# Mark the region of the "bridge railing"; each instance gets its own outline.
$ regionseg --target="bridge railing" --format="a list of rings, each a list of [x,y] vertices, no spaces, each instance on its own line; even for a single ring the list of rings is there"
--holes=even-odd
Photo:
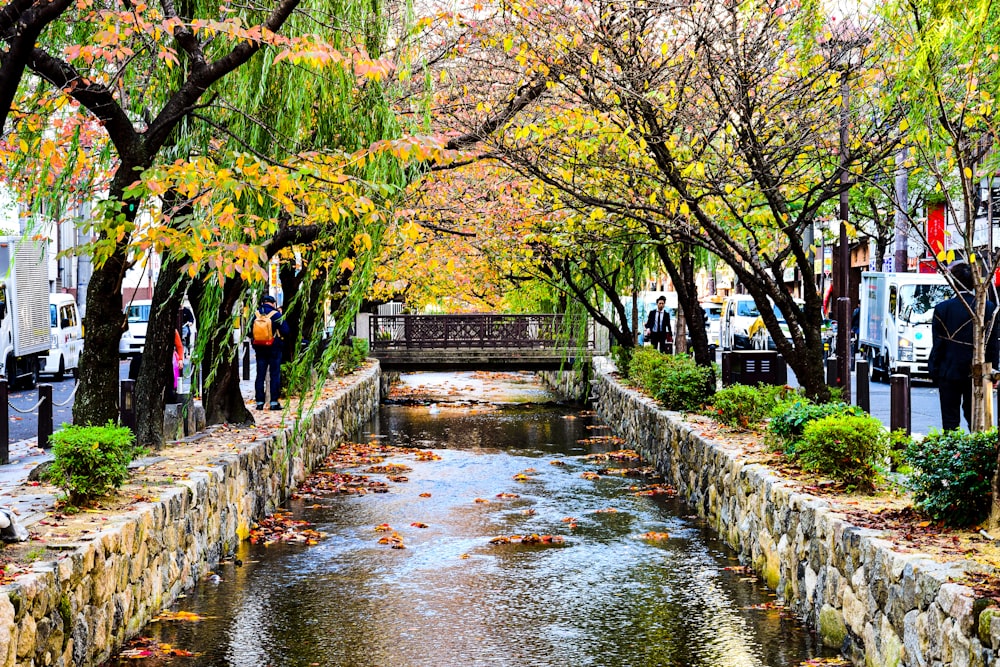
[[[369,331],[371,350],[465,348],[477,349],[494,348],[508,348],[559,349],[572,347],[594,349],[594,326],[588,320],[586,337],[580,341],[578,324],[561,315],[457,314],[453,315],[371,315]]]

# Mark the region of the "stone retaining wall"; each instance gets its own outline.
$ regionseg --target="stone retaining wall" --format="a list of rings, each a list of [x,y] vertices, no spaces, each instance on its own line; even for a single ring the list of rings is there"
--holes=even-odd
[[[35,571],[0,589],[0,667],[54,665],[65,667],[98,664],[156,615],[248,535],[252,522],[277,508],[311,468],[320,463],[328,452],[373,415],[379,402],[379,367],[375,364],[355,375],[351,383],[323,401],[298,429],[289,427],[238,452],[221,456],[211,466],[202,466],[172,487],[164,489],[156,502],[145,504],[55,562],[35,563]]]
[[[570,400],[583,403],[589,398],[590,384],[590,373],[589,368],[585,368],[583,372],[571,369],[556,371],[537,371],[537,374],[546,385],[564,397]]]
[[[648,460],[654,463],[665,477],[792,609],[818,630],[825,644],[839,648],[857,665],[879,666],[1000,665],[1000,614],[984,600],[976,600],[973,590],[956,582],[969,570],[981,567],[969,562],[944,564],[920,554],[896,553],[877,531],[853,526],[821,499],[798,491],[761,465],[746,462],[720,444],[699,436],[675,413],[659,409],[653,400],[618,384],[610,374],[610,365],[604,360],[595,360],[594,392],[598,415]]]

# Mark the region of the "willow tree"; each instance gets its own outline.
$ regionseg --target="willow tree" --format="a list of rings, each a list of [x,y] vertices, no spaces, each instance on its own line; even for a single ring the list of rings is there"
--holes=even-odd
[[[277,36],[300,0],[285,0],[237,9],[214,4],[202,17],[180,17],[172,0],[164,0],[158,6],[139,5],[122,8],[110,3],[81,3],[62,15],[34,46],[28,65],[37,78],[32,83],[35,88],[49,86],[73,105],[57,110],[83,113],[98,120],[114,153],[113,171],[100,212],[92,222],[94,269],[88,289],[85,321],[88,343],[81,356],[80,386],[73,408],[76,423],[103,423],[118,416],[118,344],[123,328],[122,279],[134,259],[130,245],[144,202],[133,187],[141,172],[153,166],[175,129],[197,107],[208,89],[244,64],[266,46],[283,49],[296,47]],[[165,74],[177,64],[177,51],[184,52],[192,63],[185,76],[175,83]],[[58,193],[37,192],[34,196],[58,198]]]
[[[180,297],[189,278],[197,278],[191,291],[201,333],[193,361],[205,370],[204,403],[209,423],[252,420],[240,393],[236,351],[232,333],[250,296],[267,288],[265,265],[283,258],[282,279],[288,320],[293,324],[291,357],[303,366],[312,365],[318,346],[298,350],[300,340],[320,341],[327,317],[343,324],[352,321],[360,289],[346,290],[353,280],[363,280],[382,233],[387,192],[398,188],[403,173],[392,151],[367,151],[372,144],[399,134],[384,91],[391,66],[381,60],[386,19],[376,3],[345,2],[328,6],[322,22],[316,19],[313,5],[307,2],[284,26],[287,39],[310,42],[351,58],[285,58],[279,51],[264,52],[215,88],[212,99],[193,112],[172,152],[189,161],[191,155],[210,155],[222,178],[237,185],[218,187],[209,173],[200,190],[167,202],[154,223],[182,233],[157,236],[157,247],[167,256],[157,282],[156,310],[137,392],[148,408],[139,420],[139,440],[155,444],[162,436],[163,377],[169,372],[172,333]],[[207,229],[217,246],[230,254],[234,248],[254,248],[257,261],[241,266],[199,245],[193,251],[187,237]],[[173,192],[191,177],[182,169],[146,174],[147,187]],[[233,211],[242,224],[212,225],[219,207]],[[299,285],[307,288],[301,298],[296,295]]]

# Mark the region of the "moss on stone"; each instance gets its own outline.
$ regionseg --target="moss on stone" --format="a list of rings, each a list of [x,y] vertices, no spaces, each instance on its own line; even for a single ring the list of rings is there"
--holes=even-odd
[[[978,636],[983,645],[988,647],[991,646],[991,620],[995,617],[1000,617],[1000,608],[994,606],[985,608],[979,615],[978,620]]]
[[[822,641],[825,646],[835,648],[841,648],[847,636],[847,627],[841,612],[830,605],[824,605],[820,612],[819,621],[819,633]]]

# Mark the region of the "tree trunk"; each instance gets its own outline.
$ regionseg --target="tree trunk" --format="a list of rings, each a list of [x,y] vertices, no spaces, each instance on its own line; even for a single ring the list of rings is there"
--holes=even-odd
[[[202,394],[202,402],[208,425],[224,423],[254,423],[253,415],[247,409],[240,385],[238,346],[233,341],[232,329],[228,319],[245,288],[245,282],[238,278],[227,279],[223,287],[222,299],[218,309],[218,324],[212,328],[203,344],[202,367],[208,371]],[[203,297],[205,285],[194,280],[189,288],[189,296],[199,317],[207,305]]]
[[[678,297],[679,310],[683,311],[693,350],[696,363],[703,366],[711,366],[715,360],[714,355],[709,347],[705,315],[701,307],[694,278],[694,260],[691,243],[681,243],[680,261],[676,263],[669,254],[668,249],[661,244],[657,246],[657,252],[664,267],[671,279]],[[675,341],[680,336],[685,332],[675,332]],[[658,241],[660,236],[654,236]]]
[[[160,449],[164,443],[164,413],[167,384],[172,381],[172,361],[175,348],[175,332],[184,291],[187,281],[183,273],[181,260],[168,256],[159,273],[152,298],[153,306],[150,315],[139,378],[136,385],[135,396],[137,408],[137,423],[136,442],[141,445]]]

